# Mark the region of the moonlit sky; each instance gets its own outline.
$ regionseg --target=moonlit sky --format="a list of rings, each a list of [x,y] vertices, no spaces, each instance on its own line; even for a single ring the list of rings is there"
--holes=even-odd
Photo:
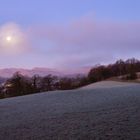
[[[23,68],[44,67],[60,69],[65,69],[87,67],[93,66],[96,64],[106,64],[111,63],[121,58],[125,59],[133,57],[140,59],[140,0],[0,0],[0,68],[7,68],[12,67]]]

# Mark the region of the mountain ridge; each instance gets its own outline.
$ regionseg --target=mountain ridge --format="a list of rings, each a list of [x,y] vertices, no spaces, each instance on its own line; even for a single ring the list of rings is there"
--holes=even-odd
[[[19,68],[6,68],[0,69],[0,77],[8,78],[12,76],[15,72],[19,72],[24,75],[28,76],[32,76],[38,74],[36,75],[45,76],[49,74],[50,74],[58,76],[63,76],[68,75],[70,76],[78,74],[86,74],[89,70],[91,68],[85,67],[75,70],[68,70],[70,71],[64,70],[59,70],[51,68],[41,67],[36,67],[31,69]]]

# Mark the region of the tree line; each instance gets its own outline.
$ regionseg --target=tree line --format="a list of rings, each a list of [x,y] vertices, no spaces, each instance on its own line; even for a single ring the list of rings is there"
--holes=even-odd
[[[4,98],[9,97],[18,96],[30,94],[43,92],[47,91],[62,90],[66,90],[75,89],[83,86],[88,84],[107,79],[111,77],[115,77],[124,75],[123,78],[123,79],[128,80],[132,80],[137,78],[137,72],[140,72],[140,61],[136,59],[132,58],[125,61],[121,60],[118,60],[116,63],[107,65],[108,66],[102,65],[100,65],[92,68],[86,76],[76,75],[78,76],[72,77],[61,77],[50,75],[48,75],[44,77],[40,77],[39,75],[35,75],[32,77],[23,76],[20,72],[17,72],[2,85],[0,87],[0,98]]]
[[[117,61],[115,62],[117,63],[107,65],[107,66],[102,65],[92,68],[88,74],[88,79],[90,83],[99,81],[107,79],[111,77],[114,77],[123,76],[123,79],[126,80],[132,80],[137,79],[137,74],[135,73],[140,72],[140,61],[134,58],[130,59],[129,59],[125,61],[124,61],[121,59]]]
[[[33,77],[23,76],[20,72],[16,72],[12,77],[7,80],[4,84],[0,86],[0,98],[12,97],[17,96],[26,95],[30,94],[43,92],[47,91],[62,90],[68,90],[73,89],[86,85],[86,77],[84,76],[78,75],[75,77],[61,77],[50,75],[52,74],[41,77],[38,75],[34,75]]]

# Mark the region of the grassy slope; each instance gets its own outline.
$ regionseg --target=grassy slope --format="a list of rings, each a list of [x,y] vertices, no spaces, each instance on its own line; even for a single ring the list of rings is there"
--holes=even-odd
[[[108,88],[96,88],[92,85],[95,88],[89,88],[85,89],[81,89],[69,91],[59,91],[49,92],[48,94],[44,93],[37,94],[6,99],[0,100],[0,140],[17,140],[21,139],[32,140],[42,140],[46,139],[55,140],[70,139],[75,140],[100,139],[107,140],[111,139],[115,140],[124,139],[130,140],[136,139],[140,139],[140,116],[140,108],[139,110],[140,102],[140,84],[127,84],[119,86],[120,83],[116,82],[101,82],[101,85],[108,85]],[[98,86],[100,85],[98,82]]]

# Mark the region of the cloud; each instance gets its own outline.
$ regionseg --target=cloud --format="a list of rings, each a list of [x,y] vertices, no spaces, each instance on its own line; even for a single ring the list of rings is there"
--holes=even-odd
[[[56,55],[55,57],[58,58],[59,62],[66,64],[66,60],[69,63],[85,65],[83,64],[95,64],[100,62],[103,63],[111,62],[113,60],[121,58],[136,57],[138,56],[138,52],[140,49],[140,22],[122,23],[117,23],[109,21],[110,22],[104,22],[93,20],[94,19],[88,17],[84,17],[76,20],[67,24],[63,26],[57,25],[47,25],[43,27],[37,27],[33,29],[32,30],[32,34],[37,37],[35,38],[47,40],[47,42],[51,42],[53,44],[49,52]],[[49,46],[44,46],[47,47]]]
[[[84,17],[74,20],[64,25],[60,25],[56,24],[52,25],[30,26],[29,28],[24,29],[18,25],[14,23],[9,23],[4,25],[0,27],[0,55],[6,54],[4,55],[15,54],[19,54],[23,53],[24,54],[21,58],[22,63],[24,64],[24,60],[27,60],[28,65],[34,65],[38,66],[39,65],[58,68],[62,68],[60,69],[75,67],[92,66],[99,63],[104,64],[110,63],[115,61],[121,58],[126,59],[131,57],[135,57],[140,58],[139,54],[140,46],[140,22],[134,22],[118,23],[109,21],[105,22],[98,21],[89,17],[84,16]],[[10,44],[10,45],[5,42],[6,37],[12,34],[13,38],[17,38],[17,42],[14,45]],[[16,64],[20,63],[16,56],[13,63],[17,60]]]

